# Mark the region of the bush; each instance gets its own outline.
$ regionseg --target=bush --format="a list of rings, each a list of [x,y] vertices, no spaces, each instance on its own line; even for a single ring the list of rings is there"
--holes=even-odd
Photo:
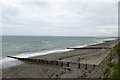
[[[106,75],[103,75],[103,80],[107,80],[108,76],[108,74],[104,74]]]
[[[113,68],[118,69],[120,69],[120,62],[112,62],[112,64]]]
[[[108,61],[110,62],[106,65],[109,67],[113,67],[113,66],[111,61]]]
[[[112,77],[118,79],[120,79],[120,71],[118,70],[116,70],[112,73]]]
[[[112,52],[110,52],[108,56],[108,61],[111,61],[112,59]]]
[[[120,79],[120,62],[116,63],[117,62],[113,62],[112,65],[114,69],[113,74],[112,72],[112,77],[115,78],[117,78],[117,80]]]
[[[107,69],[104,70],[103,75],[106,75],[109,71],[108,67]]]
[[[117,52],[119,57],[120,57],[120,43],[119,41],[117,45],[114,49],[114,51]]]

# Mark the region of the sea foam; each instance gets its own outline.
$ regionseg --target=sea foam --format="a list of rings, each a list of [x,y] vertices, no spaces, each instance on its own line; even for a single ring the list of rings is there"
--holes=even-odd
[[[44,52],[30,53],[26,53],[28,54],[24,53],[19,55],[14,56],[14,57],[25,58],[33,57],[38,56],[49,54],[54,53],[58,53],[65,52],[73,50],[74,49],[61,49],[59,50],[53,50]],[[2,65],[0,68],[1,69],[2,68],[6,68],[19,65],[23,63],[23,62],[15,59],[9,58],[4,58],[0,60],[0,65]]]

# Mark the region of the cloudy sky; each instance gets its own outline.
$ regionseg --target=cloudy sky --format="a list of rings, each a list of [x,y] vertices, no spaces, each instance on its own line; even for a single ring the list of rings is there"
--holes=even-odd
[[[0,7],[2,11],[0,11],[0,13],[2,17],[0,20],[0,25],[2,25],[2,35],[28,35],[45,36],[43,35],[50,36],[117,36],[118,32],[118,4],[117,0],[115,0],[113,3],[113,0],[105,0],[101,1],[101,0],[94,1],[80,0],[82,1],[72,0],[38,0],[18,0],[20,1],[14,0],[4,0],[0,2]]]

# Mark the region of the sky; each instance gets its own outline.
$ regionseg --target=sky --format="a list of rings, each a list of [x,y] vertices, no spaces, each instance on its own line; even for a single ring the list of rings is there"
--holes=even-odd
[[[1,0],[0,3],[0,16],[1,14],[0,24],[2,27],[2,35],[23,35],[32,36],[117,36],[118,34],[118,0],[18,0]]]

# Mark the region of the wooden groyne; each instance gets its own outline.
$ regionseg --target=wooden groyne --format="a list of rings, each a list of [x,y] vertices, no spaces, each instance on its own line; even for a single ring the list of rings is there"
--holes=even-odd
[[[38,59],[24,58],[15,57],[11,56],[7,56],[7,57],[12,58],[19,60],[33,62],[37,62],[39,65],[39,63],[42,64],[52,65],[62,67],[67,67],[79,69],[88,70],[90,71],[95,69],[96,65],[88,64],[79,63],[71,62],[62,61],[58,60],[60,61],[56,60],[48,60]]]
[[[109,47],[83,47],[81,48],[66,48],[69,49],[113,49]]]

